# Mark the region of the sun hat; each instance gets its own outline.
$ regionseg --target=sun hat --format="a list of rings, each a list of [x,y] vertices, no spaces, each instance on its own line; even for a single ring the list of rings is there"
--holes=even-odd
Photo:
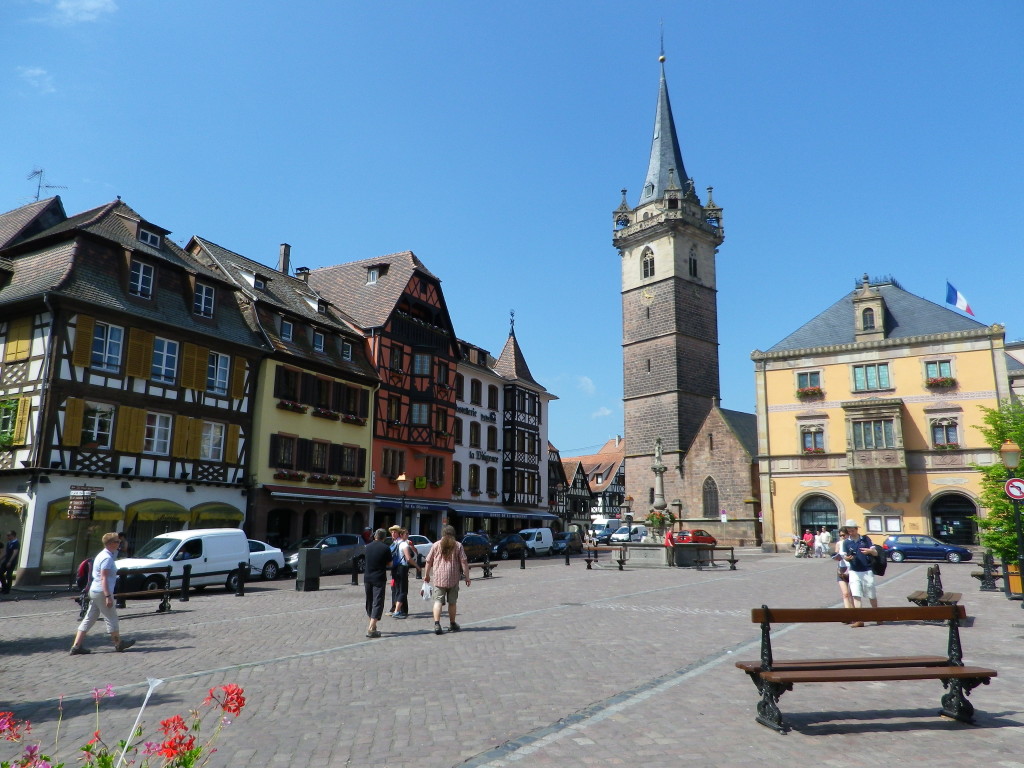
[[[859,524],[855,520],[851,519],[848,519],[845,524],[845,526],[849,528],[850,527],[859,528]]]

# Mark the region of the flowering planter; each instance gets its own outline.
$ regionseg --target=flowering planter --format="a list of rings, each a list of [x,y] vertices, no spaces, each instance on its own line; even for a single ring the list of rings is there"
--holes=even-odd
[[[928,389],[936,390],[949,389],[957,386],[957,382],[955,378],[951,377],[934,377],[926,380],[925,385]]]
[[[302,472],[290,470],[277,470],[273,476],[275,480],[283,480],[300,481],[305,479],[306,475]]]
[[[277,404],[276,408],[283,410],[304,414],[308,411],[308,407],[294,401],[280,400]]]
[[[329,409],[321,408],[316,408],[312,411],[312,415],[319,418],[327,419],[336,421],[340,419],[340,414]]]
[[[821,387],[815,387],[807,387],[801,388],[796,391],[796,395],[800,400],[819,398],[823,397],[824,393]]]
[[[365,426],[366,422],[366,418],[362,418],[352,414],[345,414],[340,417],[343,422],[348,424],[352,424],[360,426]]]
[[[803,452],[804,455],[812,455],[819,456],[824,454],[826,450],[819,448],[813,448],[811,449],[805,449]]]
[[[362,478],[346,476],[341,476],[337,481],[338,485],[356,487],[361,486],[365,483]]]
[[[319,474],[309,474],[308,481],[312,483],[331,485],[335,484],[337,480],[336,476]]]
[[[959,443],[938,443],[940,444],[935,444],[934,448],[937,450],[958,450],[960,447]]]

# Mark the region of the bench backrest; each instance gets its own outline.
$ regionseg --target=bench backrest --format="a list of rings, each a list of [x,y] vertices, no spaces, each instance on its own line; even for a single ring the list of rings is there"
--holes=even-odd
[[[961,605],[922,607],[917,606],[874,608],[825,608],[777,609],[764,607],[751,610],[751,620],[755,623],[807,623],[869,621],[944,621],[952,619],[960,620],[966,618],[966,608]]]

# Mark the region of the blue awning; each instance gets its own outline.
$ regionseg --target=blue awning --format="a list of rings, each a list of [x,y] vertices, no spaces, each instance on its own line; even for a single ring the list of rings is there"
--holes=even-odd
[[[531,519],[553,521],[559,519],[556,515],[538,510],[513,509],[484,505],[459,504],[450,508],[454,515],[462,517],[515,519]]]
[[[417,511],[446,512],[450,509],[446,503],[429,503],[406,497],[404,507],[408,511]],[[403,506],[401,498],[376,498],[375,502],[376,508],[399,509]]]

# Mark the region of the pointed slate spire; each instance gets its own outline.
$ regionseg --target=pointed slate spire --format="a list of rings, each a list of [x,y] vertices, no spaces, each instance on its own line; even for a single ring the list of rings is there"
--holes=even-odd
[[[677,137],[669,99],[664,67],[664,54],[659,59],[661,66],[660,86],[649,166],[646,179],[638,206],[663,197],[666,189],[672,186],[685,187],[689,178],[685,170]],[[674,179],[670,178],[670,170]]]
[[[511,315],[509,336],[502,351],[493,367],[497,373],[507,379],[525,381],[544,389],[533,377],[516,339],[514,327],[514,311]]]

